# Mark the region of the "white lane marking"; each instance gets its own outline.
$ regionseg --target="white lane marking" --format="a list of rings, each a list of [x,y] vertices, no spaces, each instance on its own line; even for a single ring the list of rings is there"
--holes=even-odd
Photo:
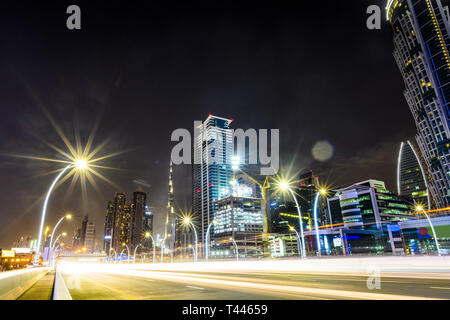
[[[429,287],[433,289],[450,290],[450,287]]]
[[[194,289],[203,290],[204,290],[204,288],[192,286],[186,286],[186,287]]]

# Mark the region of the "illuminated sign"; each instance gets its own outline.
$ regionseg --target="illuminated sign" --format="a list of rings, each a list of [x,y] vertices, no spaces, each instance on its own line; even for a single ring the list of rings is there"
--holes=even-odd
[[[15,257],[15,252],[11,250],[2,250],[1,253],[1,257]]]
[[[31,249],[29,248],[12,248],[11,250],[15,252],[16,254],[21,253],[31,253]]]
[[[339,247],[342,246],[342,242],[341,238],[334,238],[333,241],[333,243],[335,247]]]

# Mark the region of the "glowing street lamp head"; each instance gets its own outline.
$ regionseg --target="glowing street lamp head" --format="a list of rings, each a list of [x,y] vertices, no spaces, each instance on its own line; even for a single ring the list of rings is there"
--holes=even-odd
[[[417,210],[415,211],[423,211],[424,209],[425,208],[421,205],[417,205],[415,209]]]
[[[72,219],[72,215],[70,214],[68,214],[64,217],[69,220]]]
[[[213,219],[215,220],[212,220],[212,224],[215,225],[219,224],[218,223],[217,220]]]
[[[289,184],[288,182],[283,180],[284,181],[280,181],[279,184],[279,188],[282,190],[288,190],[289,188]]]
[[[75,161],[74,164],[76,168],[82,170],[87,168],[88,164],[88,162],[84,159],[79,159]]]
[[[232,169],[233,171],[237,171],[239,169],[240,157],[238,156],[233,156],[232,159]]]
[[[65,233],[64,231],[62,234],[63,237],[67,235],[66,231]]]
[[[292,233],[295,229],[293,228],[295,227],[290,226],[289,229]]]
[[[184,224],[186,224],[186,225],[190,223],[191,221],[191,219],[189,217],[185,217],[183,220]]]
[[[328,191],[326,190],[328,189],[322,188],[318,190],[320,191],[318,192],[322,195],[323,195],[327,194]]]
[[[145,238],[148,238],[146,239],[150,238],[151,235],[150,232],[145,232]]]

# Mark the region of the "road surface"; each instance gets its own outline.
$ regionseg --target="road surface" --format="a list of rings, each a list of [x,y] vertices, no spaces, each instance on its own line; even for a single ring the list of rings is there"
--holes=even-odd
[[[450,271],[442,267],[424,271],[420,265],[417,269],[412,266],[399,268],[395,270],[382,269],[379,279],[376,272],[367,274],[351,271],[346,273],[333,271],[289,270],[263,270],[258,270],[230,263],[230,268],[224,267],[222,263],[218,268],[212,263],[201,266],[192,264],[188,267],[182,266],[175,268],[169,264],[149,265],[114,265],[104,264],[64,267],[60,268],[73,300],[154,300],[238,300],[245,299],[254,300],[277,299],[407,299],[450,299]],[[232,268],[239,268],[238,272]]]

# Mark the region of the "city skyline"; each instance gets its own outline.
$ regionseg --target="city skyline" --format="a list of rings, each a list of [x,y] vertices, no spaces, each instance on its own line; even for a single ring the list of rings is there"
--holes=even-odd
[[[170,132],[179,127],[191,130],[193,120],[204,120],[208,113],[235,119],[240,128],[280,128],[281,160],[286,168],[295,159],[293,172],[302,168],[314,170],[337,185],[345,185],[368,178],[365,171],[370,169],[373,173],[370,178],[383,179],[392,190],[395,184],[396,154],[400,142],[413,136],[415,132],[414,123],[407,114],[407,106],[401,95],[402,83],[391,54],[392,46],[390,25],[384,23],[382,31],[370,31],[365,28],[365,4],[358,4],[346,9],[344,22],[336,12],[345,11],[334,3],[322,13],[320,32],[305,28],[311,21],[300,6],[283,4],[275,7],[281,18],[272,18],[267,10],[261,8],[260,17],[253,16],[249,8],[245,8],[239,24],[245,32],[236,29],[233,11],[221,11],[213,5],[207,8],[209,16],[223,17],[221,21],[209,34],[198,35],[195,30],[211,22],[206,14],[196,13],[197,24],[192,23],[188,30],[177,29],[170,37],[147,24],[144,13],[132,12],[143,19],[143,28],[138,30],[129,22],[116,27],[120,34],[133,35],[128,41],[121,36],[120,45],[130,42],[136,49],[127,53],[117,47],[117,52],[109,50],[112,59],[100,62],[99,58],[117,39],[105,38],[96,45],[97,37],[107,33],[106,25],[90,23],[94,17],[87,15],[87,28],[83,36],[53,32],[49,25],[31,30],[25,20],[15,27],[16,33],[40,39],[41,43],[33,58],[28,56],[27,44],[18,42],[1,53],[10,64],[2,66],[10,90],[4,92],[5,103],[15,106],[19,100],[20,116],[3,127],[16,135],[19,143],[2,142],[1,149],[7,153],[19,152],[46,154],[47,150],[26,132],[44,137],[59,146],[38,106],[42,102],[62,125],[66,134],[70,135],[76,116],[84,140],[101,108],[103,112],[96,141],[100,142],[114,135],[114,143],[108,148],[109,152],[130,148],[138,149],[121,156],[111,164],[128,171],[109,173],[112,180],[117,181],[123,190],[102,186],[103,199],[97,199],[90,190],[88,212],[84,212],[78,202],[77,193],[65,203],[54,201],[50,204],[49,226],[65,209],[92,216],[97,226],[103,226],[105,201],[115,192],[131,192],[136,186],[135,180],[142,180],[152,186],[147,190],[150,206],[165,208],[167,201],[167,177],[170,149]],[[2,156],[2,175],[11,182],[11,187],[1,193],[8,197],[10,190],[22,189],[17,203],[8,203],[4,218],[7,225],[20,226],[25,219],[37,219],[38,206],[26,211],[41,195],[50,177],[31,178],[58,166],[38,166],[25,161],[19,163]],[[190,208],[190,168],[174,166],[175,201],[181,207]],[[334,158],[324,163],[314,160],[311,150],[316,141],[328,140],[334,147]],[[163,75],[164,69],[148,70],[158,61],[179,78],[174,84],[178,91],[174,98],[169,93],[173,87]],[[363,83],[350,81],[344,70],[355,64],[359,66],[366,79]],[[185,54],[176,54],[172,63],[161,55],[170,48],[171,40],[187,49]],[[167,110],[173,107],[180,116],[172,118],[171,125],[162,127],[154,118],[168,118]],[[52,67],[48,65],[48,78],[34,63],[50,56],[54,56]],[[123,106],[130,105],[126,98],[131,92],[137,96],[129,112],[141,117],[123,117]],[[340,48],[334,61],[319,56],[331,44]],[[263,27],[265,22],[274,30],[265,35],[246,23],[246,18]],[[0,243],[5,246],[17,237],[6,230],[1,230]],[[345,40],[334,39],[330,28],[338,24],[346,36]],[[180,14],[175,10],[172,20],[153,19],[158,26],[166,29],[168,21],[176,22]],[[59,52],[47,53],[58,39],[58,48],[67,54],[67,59],[58,59]],[[142,71],[130,60],[133,54],[138,54],[146,67]],[[122,14],[114,5],[102,18],[118,17]],[[392,99],[378,99],[377,88],[382,84],[388,88],[382,90]],[[84,76],[76,65],[77,59],[74,50],[83,57]],[[44,16],[53,23],[56,6],[45,11]],[[341,87],[344,82],[360,88],[352,94]],[[28,15],[10,7],[12,14],[31,22]],[[374,135],[377,126],[372,119],[379,119],[385,130]],[[211,82],[207,85],[192,72],[194,68]],[[320,63],[313,68],[307,61],[318,54]],[[380,107],[390,114],[389,120],[377,114]],[[63,187],[55,191],[55,199],[64,198]],[[144,40],[140,36],[150,29],[154,36]],[[172,69],[184,61],[192,61],[193,65]],[[156,90],[156,79],[163,79],[162,90]],[[211,53],[205,63],[197,59],[207,52]],[[18,233],[33,235],[36,231],[26,228]],[[159,231],[165,217],[154,222]],[[317,42],[324,33],[328,45]],[[137,84],[138,79],[147,79],[148,85]],[[352,124],[358,124],[358,134],[350,129]],[[144,58],[144,52],[153,52],[153,58]],[[180,101],[188,102],[189,108],[180,107]],[[186,37],[194,42],[191,46],[184,41]],[[329,98],[325,99],[322,90],[327,90]],[[295,115],[286,118],[281,111]],[[28,187],[20,189],[17,180]],[[211,43],[211,49],[205,48],[202,44]],[[64,76],[55,66],[63,67]],[[240,72],[228,66],[239,66]],[[317,114],[319,107],[327,112]],[[87,87],[81,84],[89,78]],[[11,53],[21,51],[20,57]],[[223,46],[230,49],[223,54]],[[229,32],[220,31],[230,26]],[[222,42],[214,41],[217,35]]]

